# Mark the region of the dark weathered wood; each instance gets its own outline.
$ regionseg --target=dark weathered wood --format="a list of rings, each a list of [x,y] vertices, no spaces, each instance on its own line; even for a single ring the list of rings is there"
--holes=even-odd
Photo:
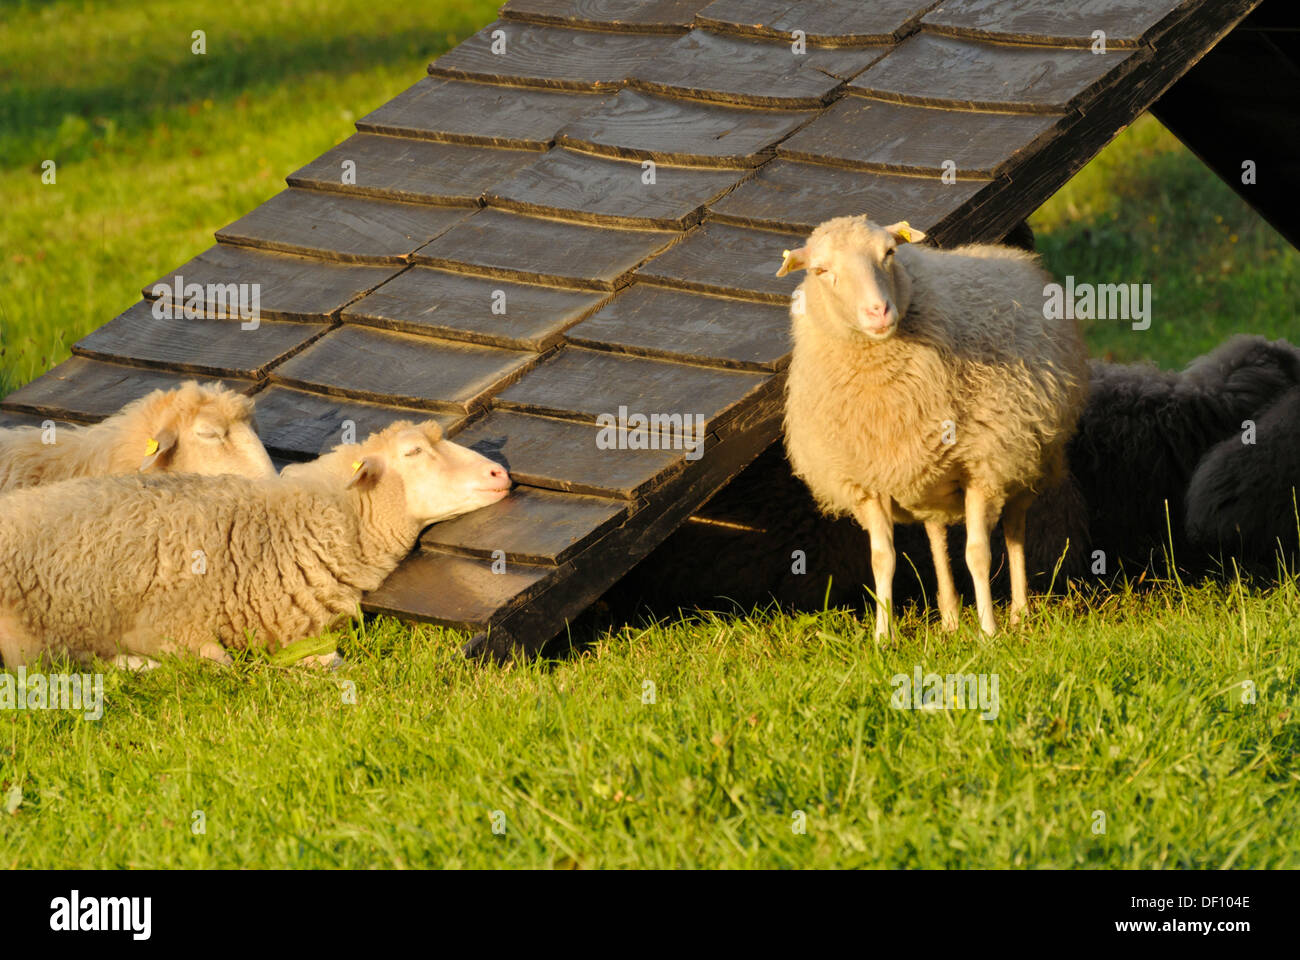
[[[811,231],[815,226],[833,217],[864,214],[883,225],[904,219],[927,233],[957,210],[987,184],[988,180],[958,180],[949,184],[936,177],[903,176],[778,159],[759,169],[755,176],[709,207],[709,220],[768,229],[794,229]]]
[[[346,305],[398,273],[396,267],[341,264],[262,251],[240,246],[217,244],[143,289],[146,298],[155,299],[160,295],[159,284],[169,288],[173,302],[186,302],[191,298],[184,288],[192,283],[203,289],[201,299],[206,314],[214,317],[221,313],[219,302],[207,299],[209,292],[220,296],[229,283],[256,284],[260,299],[261,317],[270,320],[330,320]],[[176,280],[181,279],[181,297],[176,296]]]
[[[629,510],[628,502],[517,486],[508,497],[496,504],[430,527],[421,537],[421,545],[451,552],[491,559],[501,551],[507,561],[555,565],[563,562],[624,518]]]
[[[215,379],[160,370],[135,367],[74,356],[33,381],[6,396],[2,404],[5,410],[76,421],[98,421],[119,411],[125,404],[157,389],[169,390],[190,379],[208,383]],[[249,393],[256,389],[258,381],[226,377],[214,380],[241,393]]]
[[[272,380],[332,395],[388,404],[465,413],[483,404],[484,400],[527,370],[536,361],[536,354],[389,332],[344,324],[272,371]]]
[[[1094,31],[1105,31],[1107,45],[1132,47],[1181,17],[1198,0],[1071,0],[1067,3],[1050,3],[1043,0],[944,0],[921,21],[927,30],[958,35],[1018,42],[1086,46],[1092,44]]]
[[[779,0],[716,0],[698,13],[698,26],[746,36],[789,40],[797,29],[803,32],[809,43],[844,45],[873,42],[886,43],[897,40],[916,29],[923,14],[936,4],[935,0]]]
[[[625,89],[602,107],[570,123],[558,133],[558,144],[616,157],[671,163],[755,167],[768,159],[777,143],[817,115],[813,110],[772,110],[731,106],[650,95]]]
[[[342,443],[363,441],[371,434],[399,420],[423,421],[435,419],[445,432],[450,432],[465,419],[461,414],[371,404],[278,385],[272,385],[255,394],[257,431],[268,450],[295,459],[313,458]]]
[[[380,587],[363,598],[363,610],[464,629],[476,629],[508,603],[525,603],[551,577],[564,574],[564,568],[507,563],[504,573],[494,573],[491,561],[440,552],[413,552]]]
[[[809,48],[802,54],[795,53],[790,43],[741,38],[697,29],[676,41],[671,48],[656,59],[634,62],[630,68],[629,85],[645,90],[762,107],[820,107],[842,83],[881,58],[891,48],[885,44],[838,48]]]
[[[704,206],[727,191],[746,175],[742,169],[708,169],[604,158],[562,149],[554,149],[533,165],[487,190],[485,200],[489,205],[523,213],[635,228],[686,229],[700,220]]]
[[[966,110],[996,110],[1026,113],[1062,113],[1077,106],[1082,107],[1106,83],[1122,82],[1123,77],[1147,52],[1116,49],[1100,55],[1086,49],[1015,46],[924,34],[912,36],[883,59],[852,80],[848,91],[881,99]]]
[[[676,232],[638,231],[569,223],[486,209],[421,250],[414,257],[415,262],[528,282],[558,283],[583,289],[613,290],[625,284],[637,265],[670,245],[678,236]]]
[[[709,0],[510,0],[499,11],[503,18],[574,27],[623,31],[682,33],[690,28],[696,12],[707,4]]]
[[[955,163],[955,177],[989,179],[999,176],[1052,135],[1062,118],[1048,115],[976,113],[888,103],[854,96],[841,99],[819,118],[778,146],[778,155],[794,159],[839,163],[855,167],[908,174],[942,176],[945,162]]]
[[[120,360],[143,366],[162,367],[198,375],[260,377],[276,362],[291,355],[328,329],[328,324],[286,322],[261,320],[187,318],[177,312],[173,318],[155,316],[155,310],[162,312],[162,303],[142,301],[81,339],[73,347],[74,354],[109,361]]]
[[[356,122],[359,131],[456,143],[540,151],[550,147],[558,130],[568,122],[603,106],[611,95],[503,86],[494,84],[426,78]]]
[[[219,241],[346,262],[403,264],[412,252],[474,212],[464,207],[404,203],[291,188],[273,197],[258,208],[215,234]]]
[[[622,84],[631,65],[653,59],[673,43],[673,37],[661,34],[624,34],[497,20],[430,64],[429,74],[445,77],[578,90],[610,90]],[[499,54],[492,51],[495,42],[503,52]]]
[[[637,283],[565,335],[569,343],[637,355],[754,370],[775,370],[784,364],[791,349],[788,312],[785,306],[709,296]]]
[[[24,427],[35,427],[42,428],[48,423],[53,423],[56,429],[68,426],[80,425],[68,419],[56,419],[29,413],[10,412],[0,409],[0,430]]]
[[[609,444],[611,434],[589,424],[499,410],[495,410],[456,433],[456,442],[470,447],[503,465],[517,482],[541,488],[629,500],[638,498],[686,465],[684,450],[633,448],[626,436]]]
[[[629,430],[655,434],[672,434],[673,449],[696,450],[695,443],[735,412],[744,399],[764,385],[771,375],[699,367],[572,347],[567,347],[495,397],[494,407],[597,423],[603,415],[619,421],[621,412]],[[646,424],[631,420],[635,416],[646,417]]]
[[[289,176],[286,181],[292,186],[393,200],[478,207],[484,189],[507,178],[537,159],[536,151],[492,148],[359,133]],[[345,184],[345,175],[353,181]]]
[[[719,223],[707,223],[666,253],[652,260],[637,271],[638,278],[678,288],[785,304],[801,278],[793,274],[779,278],[775,276],[782,263],[784,250],[801,245],[807,235],[759,230]]]
[[[412,267],[345,310],[342,319],[404,332],[418,333],[488,345],[541,351],[558,342],[564,331],[600,306],[608,295],[454,273],[427,267]]]

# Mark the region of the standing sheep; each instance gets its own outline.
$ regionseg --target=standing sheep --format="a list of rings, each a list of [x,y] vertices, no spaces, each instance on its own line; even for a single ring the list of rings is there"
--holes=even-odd
[[[50,433],[39,427],[0,428],[0,491],[36,486],[65,479],[142,472],[233,474],[251,477],[274,477],[275,469],[252,424],[253,401],[224,387],[188,381],[173,389],[154,391],[126,405],[122,410],[94,426],[56,426]]]
[[[251,643],[271,650],[319,631],[354,611],[364,591],[376,589],[410,551],[423,527],[501,500],[511,483],[503,468],[467,448],[442,440],[438,424],[401,422],[327,457],[347,456],[353,465],[345,478],[332,470],[295,479],[185,476],[127,476],[77,480],[0,495],[0,657],[11,667],[30,662],[46,651],[109,658],[187,651],[218,660]]]
[[[1085,349],[1073,322],[1046,320],[1041,304],[1050,279],[1032,254],[1001,246],[976,245],[943,251],[912,245],[924,236],[903,223],[881,228],[864,217],[845,217],[819,225],[803,248],[788,252],[778,275],[797,269],[809,270],[792,306],[794,348],[788,375],[785,435],[791,465],[829,515],[851,514],[869,532],[877,605],[876,636],[889,632],[895,559],[894,522],[923,522],[937,573],[939,607],[945,629],[956,628],[959,602],[948,559],[946,527],[964,519],[967,527],[966,560],[973,579],[981,628],[991,636],[997,629],[989,583],[991,555],[989,534],[1001,515],[1007,543],[1012,584],[1011,618],[1014,624],[1027,603],[1024,539],[1025,514],[1037,491],[1064,478],[1066,444],[1086,397],[1088,372]]]

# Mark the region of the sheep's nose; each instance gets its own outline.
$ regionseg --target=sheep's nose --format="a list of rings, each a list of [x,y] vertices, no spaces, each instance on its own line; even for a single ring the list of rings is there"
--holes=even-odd
[[[511,485],[511,479],[508,473],[503,467],[494,464],[487,469],[487,478],[492,487],[502,489],[508,489]]]

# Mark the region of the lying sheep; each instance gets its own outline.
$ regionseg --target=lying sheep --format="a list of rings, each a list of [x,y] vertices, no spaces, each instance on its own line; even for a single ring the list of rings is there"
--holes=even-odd
[[[173,389],[154,391],[126,405],[122,410],[94,426],[21,427],[0,429],[0,491],[40,485],[64,479],[141,472],[234,474],[251,477],[272,477],[276,472],[252,425],[253,400],[220,386],[188,381]]]
[[[378,587],[412,548],[422,527],[501,500],[511,484],[503,468],[469,449],[443,440],[436,422],[401,422],[328,456],[350,463],[346,477],[334,469],[293,479],[185,476],[127,476],[76,480],[0,495],[0,656],[9,667],[31,662],[44,652],[115,658],[185,651],[224,661],[228,651],[252,644],[272,650],[322,630],[355,610],[363,592]]]
[[[939,607],[945,628],[956,628],[959,603],[949,563],[946,527],[964,519],[967,531],[966,560],[973,579],[981,629],[996,633],[990,586],[990,531],[1002,516],[1012,582],[1011,622],[1015,622],[1027,603],[1024,538],[1026,511],[1038,491],[1064,478],[1066,444],[1086,397],[1088,370],[1084,346],[1073,322],[1044,318],[1044,290],[1051,280],[1032,254],[1006,247],[975,245],[944,252],[911,244],[924,236],[903,223],[881,228],[864,217],[845,217],[819,225],[802,249],[788,252],[778,275],[802,268],[810,273],[796,292],[792,310],[794,347],[787,382],[785,437],[791,465],[829,515],[852,515],[869,532],[877,606],[877,637],[889,631],[895,561],[894,522],[924,522],[937,574]]]

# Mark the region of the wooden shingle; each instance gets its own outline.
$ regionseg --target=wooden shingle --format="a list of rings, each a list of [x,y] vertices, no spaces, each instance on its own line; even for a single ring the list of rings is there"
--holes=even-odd
[[[785,304],[800,279],[793,274],[779,278],[774,275],[782,263],[784,250],[801,245],[806,235],[759,230],[719,223],[707,223],[665,254],[652,260],[637,271],[638,278],[671,287]]]
[[[503,18],[575,27],[598,29],[649,32],[682,33],[689,29],[698,10],[707,4],[710,0],[509,0],[499,11]]]
[[[818,115],[813,110],[769,110],[691,101],[624,90],[602,107],[568,124],[558,133],[557,144],[616,157],[670,163],[746,167],[756,166],[768,159],[777,143]]]
[[[564,331],[600,306],[606,300],[606,294],[507,281],[417,266],[409,269],[343,311],[343,320],[404,332],[417,333],[487,345],[541,351],[558,342]]]
[[[289,188],[215,234],[220,242],[354,263],[403,264],[411,253],[473,213],[465,207],[404,203],[318,191]]]
[[[1041,0],[945,0],[923,18],[925,29],[958,35],[1015,42],[1083,46],[1091,46],[1095,41],[1094,32],[1103,30],[1107,46],[1135,46],[1176,21],[1196,4],[1195,0],[1072,0],[1067,4],[1046,3]]]
[[[701,27],[744,35],[789,41],[795,30],[801,31],[810,43],[840,45],[893,42],[916,29],[923,14],[934,5],[934,0],[759,0],[716,0],[699,12],[697,22]]]

